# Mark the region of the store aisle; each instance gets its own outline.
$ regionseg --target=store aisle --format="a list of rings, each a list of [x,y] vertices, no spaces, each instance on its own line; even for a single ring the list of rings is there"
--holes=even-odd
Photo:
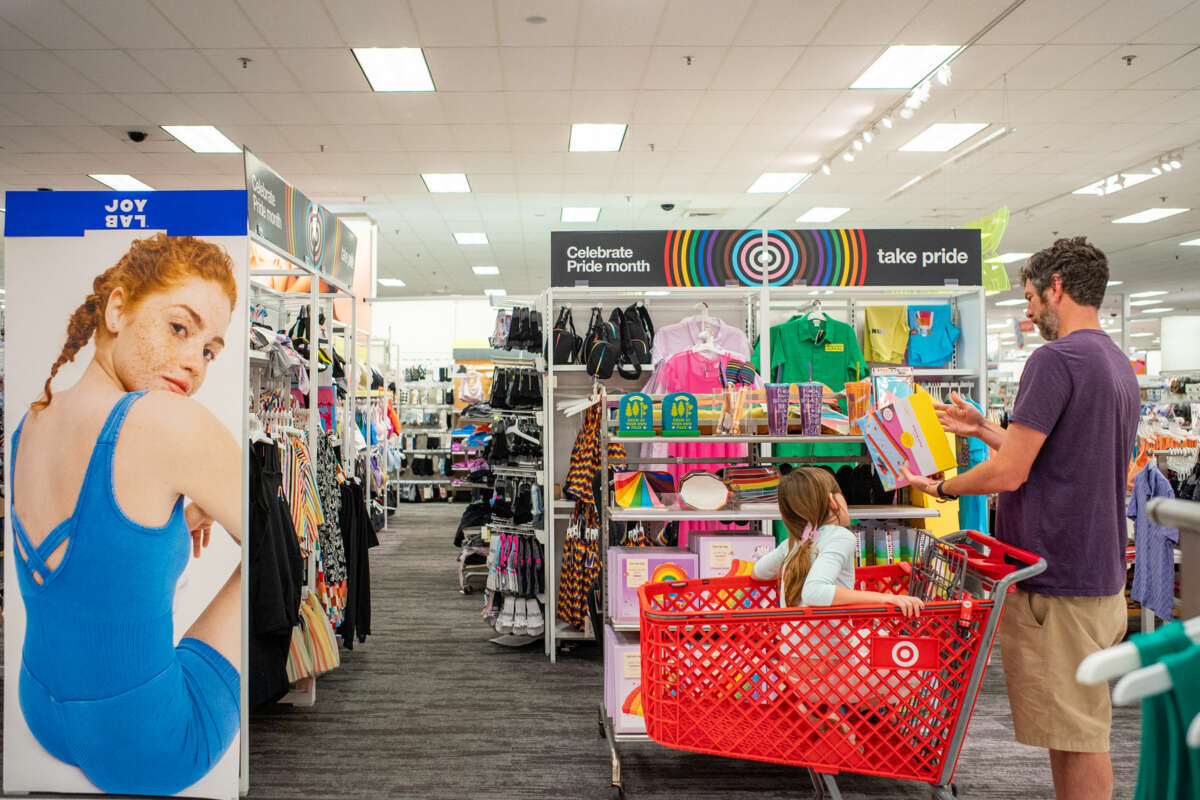
[[[319,680],[316,706],[255,715],[251,724],[251,798],[330,798],[603,798],[608,796],[608,748],[597,735],[596,707],[601,695],[602,663],[596,645],[580,646],[551,666],[537,645],[525,650],[504,650],[490,643],[479,615],[481,596],[458,594],[451,541],[462,505],[425,504],[402,507],[372,553],[373,636],[344,657],[342,668]],[[806,776],[802,770],[669,751],[652,743],[624,745],[626,789],[631,800],[664,800],[683,797],[758,800],[811,797]],[[961,794],[974,800],[1052,797],[1050,775],[1044,752],[1013,743],[1002,675],[994,662],[956,775]],[[915,785],[848,776],[840,780],[846,799],[924,797]],[[1136,774],[1136,743],[1114,751],[1119,799],[1131,797]],[[1139,711],[1117,708],[1113,741],[1137,743],[1140,729]]]

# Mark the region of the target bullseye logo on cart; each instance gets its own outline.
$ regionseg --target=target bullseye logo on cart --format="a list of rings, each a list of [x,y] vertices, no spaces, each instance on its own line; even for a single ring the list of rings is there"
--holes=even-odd
[[[928,670],[937,669],[939,665],[938,650],[938,640],[934,638],[917,638],[877,637],[871,640],[871,667],[882,668]]]

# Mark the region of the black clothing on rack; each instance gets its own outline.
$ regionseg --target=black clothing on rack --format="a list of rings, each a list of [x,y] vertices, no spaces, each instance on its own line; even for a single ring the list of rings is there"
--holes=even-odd
[[[346,606],[343,621],[336,632],[343,637],[343,645],[348,649],[353,649],[355,639],[362,643],[371,632],[370,572],[368,550],[379,543],[366,512],[362,485],[347,481],[342,486],[341,530],[343,538],[348,576]]]
[[[293,629],[298,623],[304,572],[303,559],[287,503],[282,494],[282,475],[278,448],[272,443],[257,442],[250,445],[249,572],[249,687],[251,708],[281,699],[289,690],[286,664]]]

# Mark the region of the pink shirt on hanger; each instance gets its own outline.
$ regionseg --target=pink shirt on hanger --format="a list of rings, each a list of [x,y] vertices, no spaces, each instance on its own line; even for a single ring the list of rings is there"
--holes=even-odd
[[[655,333],[651,354],[651,363],[657,368],[670,357],[701,342],[700,333],[706,327],[713,331],[713,343],[719,347],[736,354],[747,361],[751,356],[751,349],[745,332],[717,317],[708,317],[707,324],[698,316],[689,316],[677,323],[665,326]]]

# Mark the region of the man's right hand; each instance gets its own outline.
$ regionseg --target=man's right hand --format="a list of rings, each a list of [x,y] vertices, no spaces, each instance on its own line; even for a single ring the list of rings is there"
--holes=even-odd
[[[956,391],[951,393],[952,404],[946,404],[934,403],[939,421],[947,432],[957,435],[971,437],[978,437],[983,425],[983,417],[980,411],[961,397]]]

